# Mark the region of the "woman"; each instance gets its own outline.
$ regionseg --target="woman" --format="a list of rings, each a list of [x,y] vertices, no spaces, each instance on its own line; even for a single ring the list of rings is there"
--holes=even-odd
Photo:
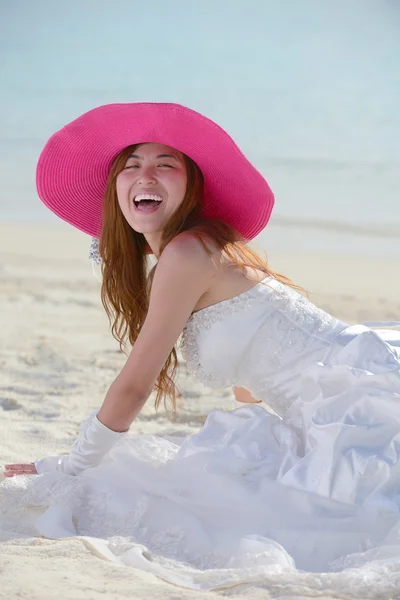
[[[399,523],[400,362],[399,339],[393,331],[378,334],[365,326],[349,326],[312,305],[289,279],[270,270],[265,261],[245,245],[267,225],[275,200],[269,186],[223,130],[203,116],[177,104],[140,104],[100,106],[72,122],[50,138],[40,158],[37,173],[38,193],[45,204],[61,218],[101,241],[92,247],[92,257],[102,261],[102,301],[112,324],[112,331],[123,347],[127,339],[132,346],[127,362],[109,390],[99,411],[84,422],[78,439],[68,455],[41,459],[34,463],[6,465],[5,476],[44,474],[26,484],[29,503],[51,507],[37,523],[38,530],[49,537],[91,536],[93,545],[111,560],[142,567],[183,585],[201,585],[201,570],[213,569],[207,584],[260,577],[270,569],[330,570],[338,567],[334,561],[372,545],[387,556],[384,540]],[[211,388],[233,386],[238,400],[252,404],[266,401],[273,411],[250,405],[228,413],[213,411],[198,434],[183,439],[125,435],[154,389],[157,405],[170,400],[175,410],[176,345],[182,333],[182,354],[193,376]],[[114,547],[109,537],[124,535],[125,547]],[[156,555],[152,559],[133,550],[144,546]],[[54,495],[54,482],[62,483],[62,491]],[[149,256],[156,256],[156,266],[150,269]],[[93,510],[93,497],[103,499]]]

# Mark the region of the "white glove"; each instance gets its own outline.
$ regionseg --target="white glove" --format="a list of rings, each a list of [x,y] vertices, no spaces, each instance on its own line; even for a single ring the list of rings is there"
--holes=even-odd
[[[38,474],[50,471],[58,471],[75,476],[84,470],[95,466],[99,464],[104,456],[115,444],[120,439],[128,432],[116,432],[103,425],[98,419],[96,413],[92,413],[88,419],[82,424],[79,436],[71,450],[70,453],[61,457],[53,456],[35,461],[34,464]],[[87,428],[83,426],[88,422]]]

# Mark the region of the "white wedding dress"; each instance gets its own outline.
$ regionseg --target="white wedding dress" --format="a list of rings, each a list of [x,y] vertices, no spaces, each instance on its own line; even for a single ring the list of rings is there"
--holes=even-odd
[[[48,508],[36,521],[37,532],[52,539],[80,536],[106,558],[124,565],[145,569],[177,585],[200,589],[225,589],[245,582],[263,586],[269,580],[289,582],[311,571],[321,584],[339,590],[370,583],[384,586],[394,582],[400,567],[400,333],[394,330],[376,331],[362,325],[350,326],[328,315],[293,290],[269,277],[247,292],[192,314],[182,335],[182,354],[192,375],[209,387],[243,386],[267,405],[245,405],[231,412],[213,411],[197,434],[182,438],[131,434],[117,443],[100,465],[75,477],[55,472],[23,479],[23,503]]]

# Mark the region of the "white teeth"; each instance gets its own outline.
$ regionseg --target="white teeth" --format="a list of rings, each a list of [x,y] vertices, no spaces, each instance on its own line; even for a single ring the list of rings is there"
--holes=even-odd
[[[141,195],[137,195],[134,199],[135,202],[139,202],[142,200],[151,200],[159,202],[162,202],[163,199],[160,196],[152,194],[139,194]]]

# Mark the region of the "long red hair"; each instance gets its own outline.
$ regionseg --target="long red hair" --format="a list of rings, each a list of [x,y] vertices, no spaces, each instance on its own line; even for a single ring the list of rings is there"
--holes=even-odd
[[[121,350],[126,351],[127,340],[133,346],[144,322],[148,311],[150,291],[155,268],[150,269],[150,257],[146,240],[143,234],[133,230],[124,217],[119,205],[116,190],[116,177],[123,169],[129,156],[140,144],[126,147],[115,159],[110,171],[104,196],[103,209],[103,225],[99,248],[99,252],[102,259],[102,278],[101,299],[109,319],[113,336],[119,342]],[[212,254],[205,241],[207,237],[226,256],[241,269],[248,267],[255,268],[296,289],[301,289],[285,276],[271,270],[267,265],[267,260],[248,247],[238,232],[224,221],[202,217],[204,178],[198,166],[187,156],[183,155],[187,176],[187,187],[184,200],[165,225],[160,248],[160,254],[169,242],[180,232],[191,229],[201,242],[207,252]],[[178,365],[177,351],[174,346],[157,379],[155,386],[156,395],[155,406],[157,410],[162,400],[167,409],[167,398],[171,401],[173,410],[176,411],[176,386],[174,382]]]

